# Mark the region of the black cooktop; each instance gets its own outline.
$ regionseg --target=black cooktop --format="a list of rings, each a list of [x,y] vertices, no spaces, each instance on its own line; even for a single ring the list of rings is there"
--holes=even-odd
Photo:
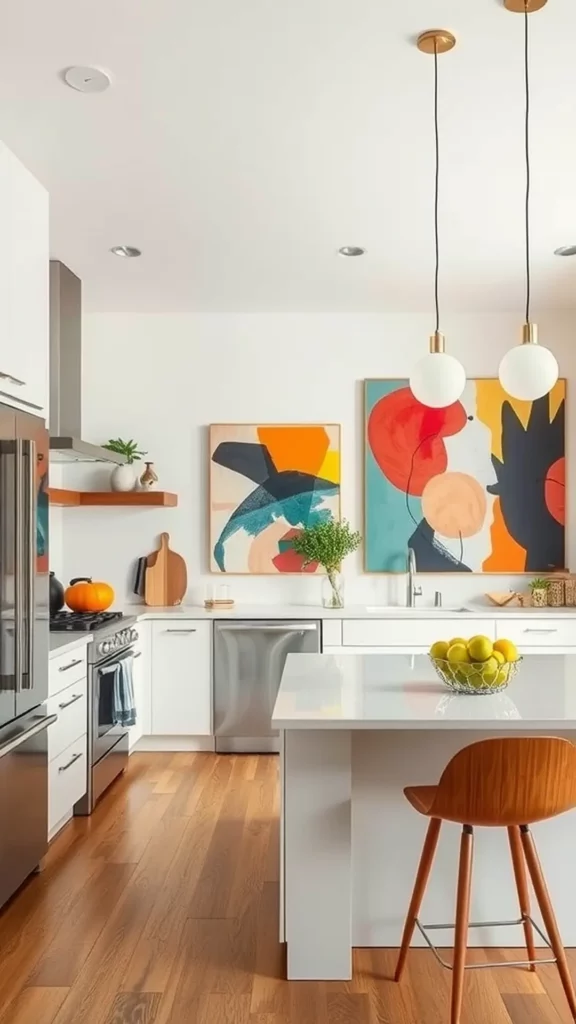
[[[123,612],[110,612],[80,613],[61,611],[50,618],[50,631],[85,631],[90,632],[106,626],[112,622],[123,618]]]

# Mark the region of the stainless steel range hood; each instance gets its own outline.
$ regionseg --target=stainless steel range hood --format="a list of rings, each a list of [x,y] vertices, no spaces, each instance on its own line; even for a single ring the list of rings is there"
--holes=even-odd
[[[50,460],[54,462],[100,462],[122,464],[126,461],[124,457],[82,439],[81,423],[82,419],[82,353],[81,336],[82,322],[81,299],[81,280],[59,261],[50,261]]]

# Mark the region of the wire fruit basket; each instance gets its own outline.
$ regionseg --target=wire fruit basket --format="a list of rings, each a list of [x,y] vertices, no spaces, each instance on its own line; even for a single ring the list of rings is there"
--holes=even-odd
[[[519,670],[522,658],[512,662],[506,662],[495,667],[491,658],[486,662],[464,663],[452,663],[443,659],[429,657],[438,675],[444,684],[454,691],[470,695],[493,694],[504,690],[515,676]]]

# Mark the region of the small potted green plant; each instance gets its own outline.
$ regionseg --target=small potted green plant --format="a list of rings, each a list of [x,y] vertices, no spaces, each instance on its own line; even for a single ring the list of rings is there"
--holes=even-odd
[[[108,450],[124,456],[126,460],[125,464],[117,465],[112,472],[110,484],[112,491],[123,492],[135,490],[137,479],[137,474],[133,464],[140,459],[147,452],[139,450],[138,443],[133,440],[125,441],[120,438],[110,440],[102,446]]]
[[[326,570],[328,587],[323,589],[323,606],[336,609],[344,607],[344,590],[341,569],[343,559],[359,547],[362,539],[360,533],[352,531],[347,520],[330,520],[305,528],[293,540],[294,550],[304,558],[304,567],[316,562]]]
[[[532,605],[535,607],[546,607],[548,602],[548,591],[550,584],[547,579],[537,577],[531,581],[530,585],[532,600]]]

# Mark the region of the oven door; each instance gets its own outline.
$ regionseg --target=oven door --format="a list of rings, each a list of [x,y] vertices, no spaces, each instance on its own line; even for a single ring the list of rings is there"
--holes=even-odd
[[[93,676],[91,748],[91,763],[93,767],[117,744],[119,737],[127,734],[127,728],[115,724],[114,702],[115,680],[120,664],[133,658],[133,651],[124,652],[120,655],[114,655],[108,660],[93,667]]]

